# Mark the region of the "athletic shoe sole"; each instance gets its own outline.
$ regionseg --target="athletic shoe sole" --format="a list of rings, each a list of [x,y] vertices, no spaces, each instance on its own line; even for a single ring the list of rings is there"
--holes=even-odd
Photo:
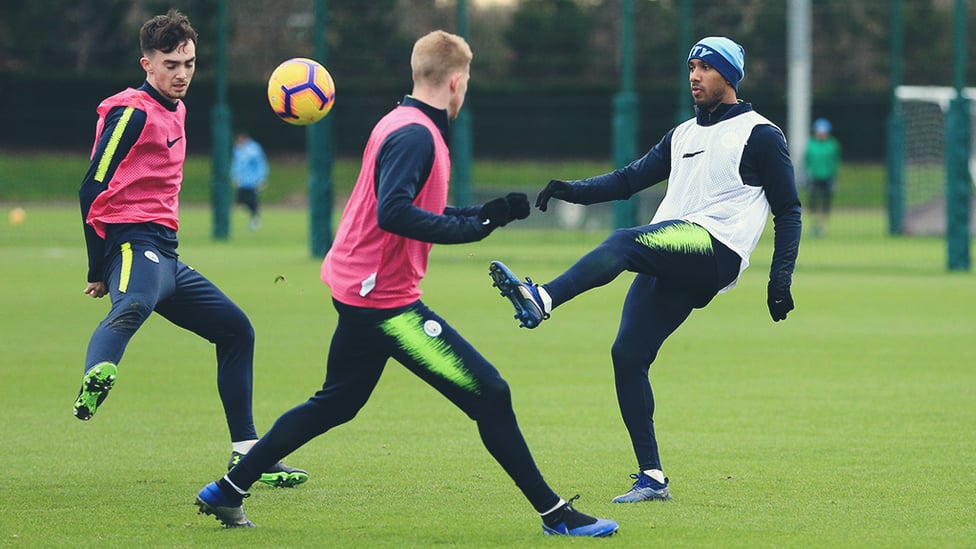
[[[616,522],[604,519],[598,519],[597,523],[576,528],[572,530],[567,530],[564,525],[559,525],[563,528],[552,528],[543,524],[543,531],[544,535],[557,536],[590,537],[595,537],[599,538],[613,536],[618,530],[618,526]]]
[[[514,308],[515,312],[514,318],[519,321],[521,327],[532,329],[538,326],[546,316],[533,298],[529,289],[504,264],[498,261],[492,261],[489,268],[489,274],[493,281],[493,286],[499,289],[501,295],[509,300]]]
[[[240,500],[249,495],[245,494],[235,502],[228,500],[216,483],[213,482],[203,487],[198,493],[194,504],[198,507],[198,514],[210,515],[215,517],[223,526],[230,528],[255,528],[254,524],[246,517]]]
[[[210,505],[199,497],[197,497],[195,503],[199,509],[197,514],[211,515],[226,528],[255,528],[256,526],[244,515],[242,507],[220,507]]]
[[[96,365],[87,372],[84,376],[81,389],[73,407],[73,414],[80,420],[87,421],[92,417],[115,383],[117,374],[117,366],[109,362],[104,362]]]
[[[652,490],[632,490],[626,493],[612,499],[612,503],[636,503],[648,501],[664,501],[671,500],[672,496],[666,488],[664,491]]]

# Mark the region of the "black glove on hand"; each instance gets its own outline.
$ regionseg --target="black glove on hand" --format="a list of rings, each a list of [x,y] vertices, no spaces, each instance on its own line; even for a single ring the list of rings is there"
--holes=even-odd
[[[527,218],[530,213],[530,205],[526,193],[510,193],[505,196],[509,209],[509,221],[520,220]]]
[[[556,198],[562,200],[567,200],[570,195],[572,184],[566,181],[553,179],[549,181],[545,188],[538,194],[536,201],[536,207],[544,212],[547,211],[547,205],[550,198]]]
[[[483,225],[488,225],[492,227],[500,227],[506,225],[510,219],[510,211],[509,202],[504,198],[495,198],[483,204],[478,215],[481,220]]]
[[[780,287],[775,285],[770,281],[767,287],[767,303],[770,314],[775,323],[786,319],[789,312],[794,309],[794,303],[789,286],[784,286]]]

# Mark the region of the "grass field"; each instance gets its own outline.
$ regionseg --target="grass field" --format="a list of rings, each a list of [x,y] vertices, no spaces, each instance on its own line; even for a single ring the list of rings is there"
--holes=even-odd
[[[0,205],[0,273],[6,287],[0,299],[3,406],[0,489],[0,546],[5,547],[486,547],[972,547],[976,538],[976,382],[973,310],[976,292],[972,274],[946,274],[944,243],[933,239],[886,238],[880,210],[837,212],[830,237],[803,241],[794,287],[797,308],[785,322],[773,324],[766,311],[764,289],[771,243],[766,235],[738,287],[695,314],[666,344],[651,371],[657,402],[657,426],[673,502],[615,506],[608,500],[628,488],[635,465],[614,397],[608,353],[630,275],[567,304],[535,331],[517,329],[508,304],[489,285],[487,262],[501,258],[518,273],[544,282],[606,236],[603,232],[501,230],[481,244],[434,247],[424,300],[470,339],[506,375],[526,438],[547,480],[565,498],[580,493],[579,508],[620,522],[620,534],[605,540],[546,539],[532,510],[480,444],[473,422],[393,362],[370,402],[355,420],[311,442],[286,460],[311,472],[308,484],[287,491],[255,486],[245,508],[258,529],[227,531],[211,518],[195,515],[195,491],[223,472],[230,449],[214,383],[214,352],[208,343],[154,316],[135,337],[126,354],[116,388],[92,422],[82,423],[71,416],[88,338],[109,304],[82,296],[86,261],[77,207],[29,205],[26,224],[14,227],[5,222],[10,203]],[[244,213],[236,212],[232,242],[212,242],[207,208],[184,208],[181,244],[183,259],[214,280],[248,312],[256,329],[255,413],[259,431],[320,386],[335,314],[306,243],[306,216],[298,209],[270,208],[259,233],[247,233]]]

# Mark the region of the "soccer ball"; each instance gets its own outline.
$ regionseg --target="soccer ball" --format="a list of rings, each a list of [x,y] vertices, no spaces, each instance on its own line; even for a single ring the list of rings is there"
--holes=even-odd
[[[281,63],[272,73],[269,79],[267,94],[271,109],[285,122],[295,125],[307,125],[319,121],[329,113],[335,103],[335,86],[331,75],[321,64],[309,58],[292,58]]]

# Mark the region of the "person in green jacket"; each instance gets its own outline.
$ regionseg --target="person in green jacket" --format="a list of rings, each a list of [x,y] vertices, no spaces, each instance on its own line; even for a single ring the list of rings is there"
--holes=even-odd
[[[814,236],[821,236],[826,232],[837,175],[840,166],[841,152],[840,143],[831,134],[832,127],[830,121],[824,118],[818,118],[813,125],[813,138],[809,141],[805,154],[805,167],[809,191],[809,201],[807,205],[813,214],[814,222],[813,226]]]

